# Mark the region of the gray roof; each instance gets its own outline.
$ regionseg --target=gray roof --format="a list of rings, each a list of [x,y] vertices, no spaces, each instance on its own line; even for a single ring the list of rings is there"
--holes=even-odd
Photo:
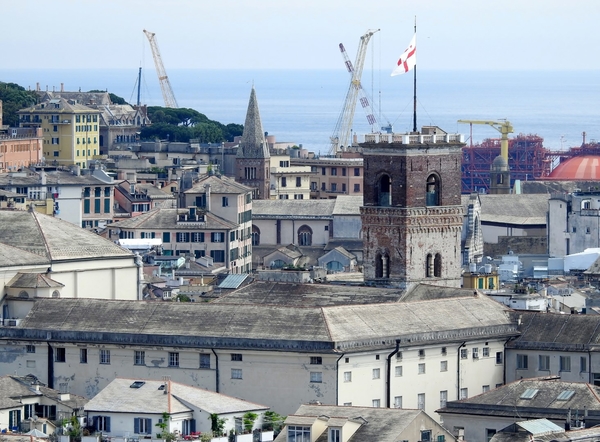
[[[268,410],[269,407],[250,402],[193,386],[180,383],[170,380],[167,390],[170,386],[171,398],[169,402],[169,394],[165,394],[164,389],[158,389],[166,382],[155,380],[117,378],[112,381],[85,405],[85,411],[93,412],[160,414],[168,409],[171,414],[192,411],[187,404],[207,412],[220,414],[264,410]],[[138,389],[130,386],[135,382],[144,382]]]
[[[0,210],[0,223],[3,227],[0,231],[0,243],[11,246],[53,261],[81,259],[105,259],[134,256],[131,252],[113,243],[113,242],[66,221],[36,212]]]
[[[600,387],[580,382],[565,382],[556,377],[546,378],[521,379],[467,399],[456,401],[449,401],[445,407],[436,411],[441,414],[445,413],[490,416],[512,417],[519,416],[524,419],[534,419],[543,418],[565,420],[569,410],[582,410],[586,409],[598,419],[600,415]],[[566,400],[559,399],[560,393]]]
[[[242,158],[270,158],[270,154],[269,149],[262,126],[256,94],[254,87],[252,87],[243,132],[237,152],[237,157]]]
[[[253,218],[262,219],[281,218],[332,219],[332,214],[336,203],[336,199],[319,199],[293,200],[290,199],[286,200],[253,200]]]
[[[64,287],[64,284],[61,283],[54,280],[49,277],[39,273],[17,273],[6,285],[7,287],[16,288],[43,288]]]
[[[42,172],[35,172],[0,173],[0,187],[25,186],[34,186],[38,187],[55,186],[110,186],[114,183],[108,183],[90,174],[76,175],[68,171],[58,170],[43,172],[45,175],[46,184],[41,185],[41,176]]]
[[[561,351],[597,351],[600,347],[600,318],[596,315],[566,315],[555,313],[547,313],[522,311],[513,315],[521,320],[519,328],[521,334],[518,338],[505,344],[507,348],[526,349],[539,349]]]
[[[42,385],[39,386],[39,391],[36,391],[35,386],[25,378],[16,376],[6,375],[0,378],[0,409],[4,409],[17,407],[22,408],[21,398],[32,397],[45,397],[50,399],[72,409],[82,406],[87,402],[87,399],[76,395],[70,394],[68,400],[60,401],[60,394],[57,390],[51,389]]]
[[[360,215],[360,207],[364,205],[363,199],[363,195],[357,196],[344,195],[340,195],[335,198],[335,203],[333,211],[333,215]]]
[[[210,190],[212,194],[244,194],[249,192],[253,189],[238,182],[233,179],[223,175],[205,175],[193,184],[192,188],[188,189],[183,193],[193,194],[204,193],[206,192],[205,185],[211,185]]]
[[[516,328],[506,313],[507,308],[486,296],[471,296],[408,302],[380,304],[348,305],[321,307],[297,307],[217,302],[207,303],[157,303],[134,301],[113,301],[94,299],[38,299],[19,326],[0,328],[0,336],[25,339],[47,339],[72,340],[73,336],[91,342],[101,341],[137,344],[176,345],[184,347],[221,346],[225,348],[246,347],[285,348],[298,351],[315,350],[328,350],[359,351],[365,348],[392,346],[397,338],[437,342],[460,339],[476,334],[482,338],[489,336],[515,336]],[[313,289],[316,295],[322,286],[316,284]],[[166,330],[164,324],[170,324]]]
[[[425,411],[409,409],[361,407],[350,407],[326,405],[302,405],[293,415],[289,415],[286,419],[286,425],[311,425],[317,419],[325,420],[327,426],[341,426],[348,421],[358,422],[360,426],[348,442],[364,442],[368,441],[389,442],[395,442],[399,440],[400,434],[406,430]],[[277,442],[285,442],[287,438],[287,432],[281,432],[275,440]],[[327,441],[327,430],[316,441]],[[432,431],[435,424],[432,422]]]
[[[36,91],[42,101],[59,98],[63,98],[69,100],[74,100],[85,105],[107,105],[112,103],[108,92],[84,92],[58,91],[60,92],[52,91]]]
[[[17,114],[25,114],[29,113],[38,114],[40,113],[44,114],[81,113],[85,112],[93,114],[99,114],[99,111],[85,105],[73,102],[69,102],[66,98],[57,97],[18,111]]]
[[[548,206],[549,194],[515,194],[501,195],[481,194],[479,196],[481,203],[481,222],[496,223],[519,225],[545,225]],[[465,208],[465,214],[470,199],[470,195],[462,195],[462,203]]]
[[[222,218],[210,212],[202,212],[205,216],[205,222],[185,222],[178,225],[178,214],[188,213],[188,209],[176,209],[159,207],[131,218],[119,221],[115,223],[111,224],[111,228],[134,229],[174,230],[192,230],[196,231],[205,230],[220,230],[224,229],[228,230],[236,228],[238,225]]]
[[[49,265],[51,261],[47,256],[40,256],[40,255],[22,250],[16,247],[5,244],[0,241],[0,267],[27,265]]]

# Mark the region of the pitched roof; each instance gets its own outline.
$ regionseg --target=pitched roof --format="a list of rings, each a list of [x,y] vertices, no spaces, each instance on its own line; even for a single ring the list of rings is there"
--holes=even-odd
[[[22,250],[17,247],[2,243],[0,239],[0,267],[27,265],[49,265],[51,261],[48,257]]]
[[[244,158],[270,158],[270,154],[269,149],[262,126],[256,94],[254,87],[252,87],[242,136],[239,145],[237,153],[237,157]]]
[[[61,283],[54,280],[49,277],[39,273],[22,273],[18,272],[6,285],[7,287],[16,288],[41,288],[64,287],[64,284]]]
[[[363,196],[340,195],[335,198],[335,203],[333,211],[333,215],[360,215],[360,207],[364,205]]]
[[[119,221],[115,223],[111,224],[111,228],[136,229],[153,229],[160,230],[164,229],[173,230],[192,230],[196,231],[203,230],[213,230],[224,229],[228,230],[236,228],[237,224],[233,223],[218,216],[210,212],[203,212],[206,221],[200,222],[187,222],[178,224],[178,215],[188,213],[188,209],[176,209],[159,207],[131,218]]]
[[[538,378],[518,380],[473,397],[457,401],[451,401],[443,408],[436,411],[441,414],[445,413],[493,416],[532,418],[566,419],[568,410],[583,410],[594,411],[596,416],[600,416],[600,387],[580,382],[567,382],[554,378]]]
[[[262,219],[270,219],[274,217],[281,218],[328,219],[332,219],[332,214],[336,203],[336,199],[318,199],[312,200],[310,199],[296,200],[287,199],[289,200],[253,200],[253,218]]]
[[[261,405],[197,387],[172,381],[167,386],[167,392],[170,386],[171,401],[169,401],[169,394],[165,392],[165,381],[117,378],[112,381],[85,405],[85,410],[94,412],[129,413],[138,413],[159,414],[169,409],[169,402],[171,408],[169,413],[173,414],[191,411],[189,404],[207,412],[220,414],[261,410],[268,410],[268,406]],[[133,387],[134,381],[138,387]]]
[[[252,189],[224,175],[205,175],[193,184],[192,188],[188,189],[183,193],[193,194],[204,193],[206,192],[205,185],[210,185],[210,190],[212,194],[237,194],[250,192]]]
[[[596,315],[566,315],[555,313],[549,313],[521,311],[513,314],[520,322],[519,329],[521,333],[518,338],[507,343],[506,348],[529,349],[538,349],[570,351],[597,351],[600,347],[600,322]]]
[[[111,241],[63,220],[35,212],[23,211],[12,211],[0,210],[0,223],[3,227],[0,231],[0,243],[28,252],[53,261],[80,259],[102,259],[134,256],[131,252],[115,244]]]
[[[422,410],[404,409],[391,408],[353,407],[322,405],[302,405],[293,415],[288,416],[285,421],[286,425],[311,425],[315,420],[320,419],[325,420],[327,426],[341,427],[345,422],[350,421],[359,422],[360,426],[348,441],[368,441],[391,442],[397,441],[401,433],[406,430],[421,414],[426,415]],[[274,441],[285,441],[287,435],[284,431]],[[318,437],[318,441],[329,439]]]
[[[481,220],[482,222],[524,225],[545,225],[548,206],[549,194],[515,194],[501,195],[481,194],[479,196],[481,204]],[[470,200],[470,195],[462,195],[462,204],[466,208]]]
[[[57,98],[53,98],[43,102],[24,109],[19,110],[17,114],[36,113],[45,113],[60,114],[64,113],[69,114],[86,112],[95,114],[99,114],[99,111],[87,106],[59,97]]]
[[[80,396],[69,394],[68,400],[60,400],[61,394],[56,390],[47,387],[43,385],[39,385],[39,391],[25,378],[8,375],[0,377],[0,409],[18,407],[22,407],[21,398],[30,397],[39,397],[43,396],[71,408],[76,408],[84,404],[88,400]]]
[[[27,336],[32,339],[50,332],[53,339],[64,339],[78,332],[87,340],[94,341],[149,344],[154,343],[192,347],[203,346],[216,341],[231,348],[251,345],[257,348],[265,346],[292,348],[289,343],[294,342],[295,349],[360,351],[365,348],[393,345],[398,338],[436,342],[457,339],[475,333],[482,338],[486,336],[515,336],[516,327],[506,313],[506,307],[485,296],[469,296],[421,301],[382,304],[346,305],[319,307],[296,307],[248,304],[206,303],[151,303],[136,301],[114,301],[91,299],[38,299],[19,326],[0,329],[0,336]],[[170,324],[167,331],[163,324]]]

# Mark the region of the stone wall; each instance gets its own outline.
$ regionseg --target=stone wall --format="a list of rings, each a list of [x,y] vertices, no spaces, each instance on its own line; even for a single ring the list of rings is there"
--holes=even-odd
[[[484,243],[484,256],[490,256],[495,258],[507,254],[510,249],[515,255],[524,254],[546,254],[548,244],[546,236],[502,236],[498,238],[498,243]]]

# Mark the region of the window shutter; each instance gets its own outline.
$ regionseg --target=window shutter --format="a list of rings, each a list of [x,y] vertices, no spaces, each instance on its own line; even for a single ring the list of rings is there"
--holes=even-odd
[[[111,419],[108,415],[106,418],[105,416],[106,422],[106,432],[110,432],[111,431],[110,424],[110,419]]]
[[[138,418],[134,418],[134,432],[135,434],[139,434],[140,426],[140,419]]]
[[[196,431],[196,421],[195,419],[191,419],[190,422],[190,433],[195,433]]]
[[[93,426],[96,431],[99,431],[98,425],[99,421],[99,416],[94,416],[93,419]]]
[[[151,434],[152,430],[152,419],[148,418],[147,420],[146,418],[146,434]]]
[[[29,405],[25,405],[24,410],[24,419],[28,419],[30,417],[31,411],[31,406]]]

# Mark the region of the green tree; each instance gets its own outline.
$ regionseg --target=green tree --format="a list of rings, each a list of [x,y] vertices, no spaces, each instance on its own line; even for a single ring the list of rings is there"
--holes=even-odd
[[[253,427],[254,423],[258,416],[256,413],[250,412],[248,412],[243,415],[243,423],[245,431],[248,433],[252,432]]]
[[[2,108],[2,117],[4,125],[15,126],[19,126],[19,119],[17,112],[22,109],[32,106],[37,102],[37,94],[33,91],[28,91],[24,88],[14,83],[8,83],[0,82],[0,99],[3,103]]]
[[[226,422],[226,418],[221,418],[217,413],[213,413],[209,415],[209,420],[211,420],[211,429],[214,435],[219,436],[223,435]]]

